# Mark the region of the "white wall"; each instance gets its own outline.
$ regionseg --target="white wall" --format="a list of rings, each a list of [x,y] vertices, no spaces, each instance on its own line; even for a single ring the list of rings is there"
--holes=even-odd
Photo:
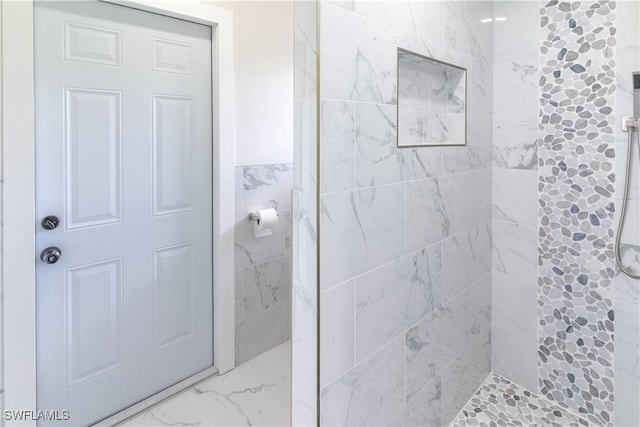
[[[292,162],[293,154],[293,1],[210,1],[213,5],[232,10],[234,14],[235,99],[236,141],[236,165],[248,165]]]

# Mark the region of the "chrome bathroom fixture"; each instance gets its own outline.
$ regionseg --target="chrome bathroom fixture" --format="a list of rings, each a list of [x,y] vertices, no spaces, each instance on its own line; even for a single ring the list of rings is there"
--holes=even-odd
[[[639,160],[640,158],[640,138],[638,137],[640,132],[640,71],[632,73],[633,83],[633,117],[623,117],[622,122],[623,130],[628,132],[628,151],[625,174],[624,192],[621,212],[616,235],[615,249],[616,261],[622,272],[628,276],[635,279],[640,279],[640,274],[634,274],[629,268],[624,266],[622,262],[620,250],[621,242],[621,236],[624,225],[627,209],[627,204],[629,199],[630,179],[632,168],[633,143],[635,142],[638,146]]]

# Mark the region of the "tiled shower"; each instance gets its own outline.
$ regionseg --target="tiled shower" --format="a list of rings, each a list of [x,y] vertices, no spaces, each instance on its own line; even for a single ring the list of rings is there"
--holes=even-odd
[[[614,255],[615,228],[621,202],[628,140],[619,118],[632,115],[631,73],[640,69],[639,1],[443,1],[373,2],[312,1],[296,3],[296,120],[294,172],[293,247],[303,240],[304,253],[293,250],[293,424],[410,426],[478,425],[496,414],[484,397],[502,389],[501,416],[587,425],[640,426],[640,284],[618,272]],[[466,146],[398,147],[398,48],[467,69]],[[633,261],[640,243],[637,175],[633,175],[628,225],[623,231],[624,258]],[[546,414],[525,415],[509,394],[542,407]],[[317,358],[317,373],[307,366]],[[308,339],[318,329],[320,340]]]

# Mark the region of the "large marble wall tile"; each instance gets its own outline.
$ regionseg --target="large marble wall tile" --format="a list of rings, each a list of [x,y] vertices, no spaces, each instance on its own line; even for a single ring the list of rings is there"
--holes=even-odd
[[[245,269],[243,273],[244,281],[244,313],[245,317],[249,317],[260,312],[268,309],[278,304],[288,303],[290,300],[291,290],[291,267],[289,259],[282,257],[274,260],[270,261]]]
[[[349,279],[399,257],[402,253],[403,243],[405,193],[403,184],[394,185],[321,196],[321,243],[320,254],[322,261],[321,266],[321,288],[325,289],[333,285]]]
[[[536,337],[537,333],[537,286],[535,281],[531,282],[523,281],[519,278],[495,272],[493,274],[493,322],[512,329],[530,337]]]
[[[443,23],[442,19],[443,1],[439,0],[426,2],[406,1],[396,1],[392,2],[378,1],[374,2],[330,0],[330,2],[337,5],[391,26],[407,31],[411,31],[437,43],[441,43]]]
[[[286,340],[286,311],[290,309],[287,304],[280,304],[236,323],[236,351],[235,357],[237,366],[266,351],[282,343]]]
[[[286,225],[283,221],[279,221],[278,225],[273,231],[272,235],[259,238],[255,236],[254,223],[245,217],[236,219],[235,234],[235,268],[240,269],[255,265],[276,258],[281,257],[285,255],[285,229]]]
[[[640,313],[629,311],[621,309],[617,309],[615,315],[616,338],[615,343],[615,370],[626,375],[640,379]]]
[[[320,347],[321,369],[321,387],[323,387],[355,365],[355,298],[354,281],[350,281],[321,292],[321,338]]]
[[[477,170],[470,173],[470,197],[469,216],[470,226],[473,227],[491,220],[492,214],[492,169]]]
[[[406,39],[405,32],[337,6],[322,2],[320,21],[320,52],[331,52],[331,55],[324,55],[320,64],[320,72],[322,77],[321,98],[352,100],[379,103],[395,103],[397,95],[396,84],[396,48],[402,45]]]
[[[271,165],[244,166],[243,176],[244,198],[243,207],[246,211],[245,214],[264,208],[274,208],[279,211],[286,211],[290,210],[290,195],[293,183],[293,166],[290,164],[269,164]]]
[[[533,282],[537,281],[537,236],[534,230],[522,225],[501,221],[493,221],[493,253],[492,257],[493,269],[495,271],[519,277],[526,281]]]
[[[443,154],[443,169],[444,173],[454,174],[464,172],[475,170],[486,169],[491,167],[492,120],[490,115],[483,115],[469,114],[467,117],[467,146],[447,147]]]
[[[320,124],[321,128],[320,141],[321,146],[320,165],[321,193],[328,193],[353,189],[355,185],[355,161],[354,157],[355,149],[355,104],[347,101],[321,100]]]
[[[538,176],[536,171],[519,170],[498,168],[493,168],[493,175],[492,197],[493,203],[493,218],[499,220],[508,221],[527,226],[534,230],[537,225],[537,182]]]
[[[470,287],[468,292],[469,296],[468,304],[469,310],[469,330],[472,338],[490,332],[492,317],[492,276],[489,272],[481,278]]]
[[[431,312],[441,304],[441,281],[442,262],[440,245],[435,245],[386,265],[361,276],[356,279],[356,350],[357,360],[362,360]]]
[[[235,321],[237,322],[244,319],[244,270],[236,270],[234,277],[235,281],[234,285],[235,303]]]
[[[444,30],[444,38],[443,43],[447,46],[454,49],[460,50],[486,61],[490,61],[492,56],[492,48],[493,26],[489,23],[484,23],[480,20],[484,18],[492,17],[493,13],[491,5],[480,2],[470,1],[445,1],[443,12]]]
[[[448,239],[443,242],[443,300],[447,301],[456,296],[491,270],[491,228],[489,223],[485,223]]]
[[[505,168],[537,170],[537,142],[538,138],[537,119],[536,115],[528,116],[506,116],[496,115],[494,118],[494,137],[492,151],[493,149],[493,165],[496,167]]]
[[[528,58],[537,58],[539,47],[539,33],[538,29],[539,25],[539,5],[537,1],[526,0],[526,1],[501,0],[494,3],[494,15],[498,18],[506,18],[503,20],[496,20],[493,25],[494,31],[494,61],[498,62],[515,59]]]
[[[460,357],[453,360],[445,370],[442,375],[442,425],[449,425],[449,424],[486,378],[488,374],[486,370]]]
[[[419,392],[415,396],[402,411],[392,418],[388,425],[398,427],[425,427],[430,426],[434,427],[442,425],[441,420],[441,381],[439,376],[429,383]]]
[[[449,362],[464,350],[468,343],[471,335],[470,328],[469,295],[467,291],[443,306],[408,330],[406,334],[406,360],[407,382],[407,398],[411,399],[417,393],[429,382],[439,375]]]
[[[401,181],[401,172],[400,153],[397,147],[396,133],[397,129],[396,107],[387,105],[356,103],[356,182],[359,187],[368,187]]]
[[[614,379],[616,390],[616,397],[614,417],[616,426],[623,427],[635,427],[640,425],[640,405],[637,403],[640,402],[640,379],[628,376],[616,371]]]
[[[640,314],[640,287],[635,279],[630,278],[623,273],[618,271],[614,281],[615,287],[615,299],[616,309],[623,309],[635,312]]]
[[[530,101],[538,96],[538,60],[536,56],[532,58],[512,59],[495,63],[493,68],[494,72],[494,95],[496,99],[494,107],[494,113],[498,115],[525,115],[529,116],[536,115],[538,108],[538,104]]]
[[[373,355],[321,390],[321,425],[332,426],[352,426],[381,425],[387,422],[390,418],[401,410],[404,404],[404,345],[403,338],[399,337]]]
[[[492,371],[492,346],[491,329],[490,322],[486,329],[474,337],[460,357],[478,368],[480,373],[487,375]]]
[[[537,370],[537,341],[536,337],[527,336],[498,324],[493,322],[492,333],[492,367],[495,372],[528,389],[536,393],[538,389]]]
[[[396,138],[397,126],[396,107],[378,104],[356,103],[356,145],[355,160],[356,184],[360,187],[368,187],[435,176],[442,174],[442,149],[438,147],[412,148],[398,148]]]
[[[425,247],[468,228],[469,218],[469,174],[459,174],[409,182],[407,183],[406,232],[406,252],[412,252]]]

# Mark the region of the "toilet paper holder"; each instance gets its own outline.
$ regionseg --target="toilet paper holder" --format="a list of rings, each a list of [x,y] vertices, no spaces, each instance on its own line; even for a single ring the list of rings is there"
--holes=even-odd
[[[248,218],[250,221],[254,221],[258,222],[260,218],[257,212],[251,212],[250,214],[249,212]],[[276,210],[276,215],[280,216],[279,215],[279,214]]]

